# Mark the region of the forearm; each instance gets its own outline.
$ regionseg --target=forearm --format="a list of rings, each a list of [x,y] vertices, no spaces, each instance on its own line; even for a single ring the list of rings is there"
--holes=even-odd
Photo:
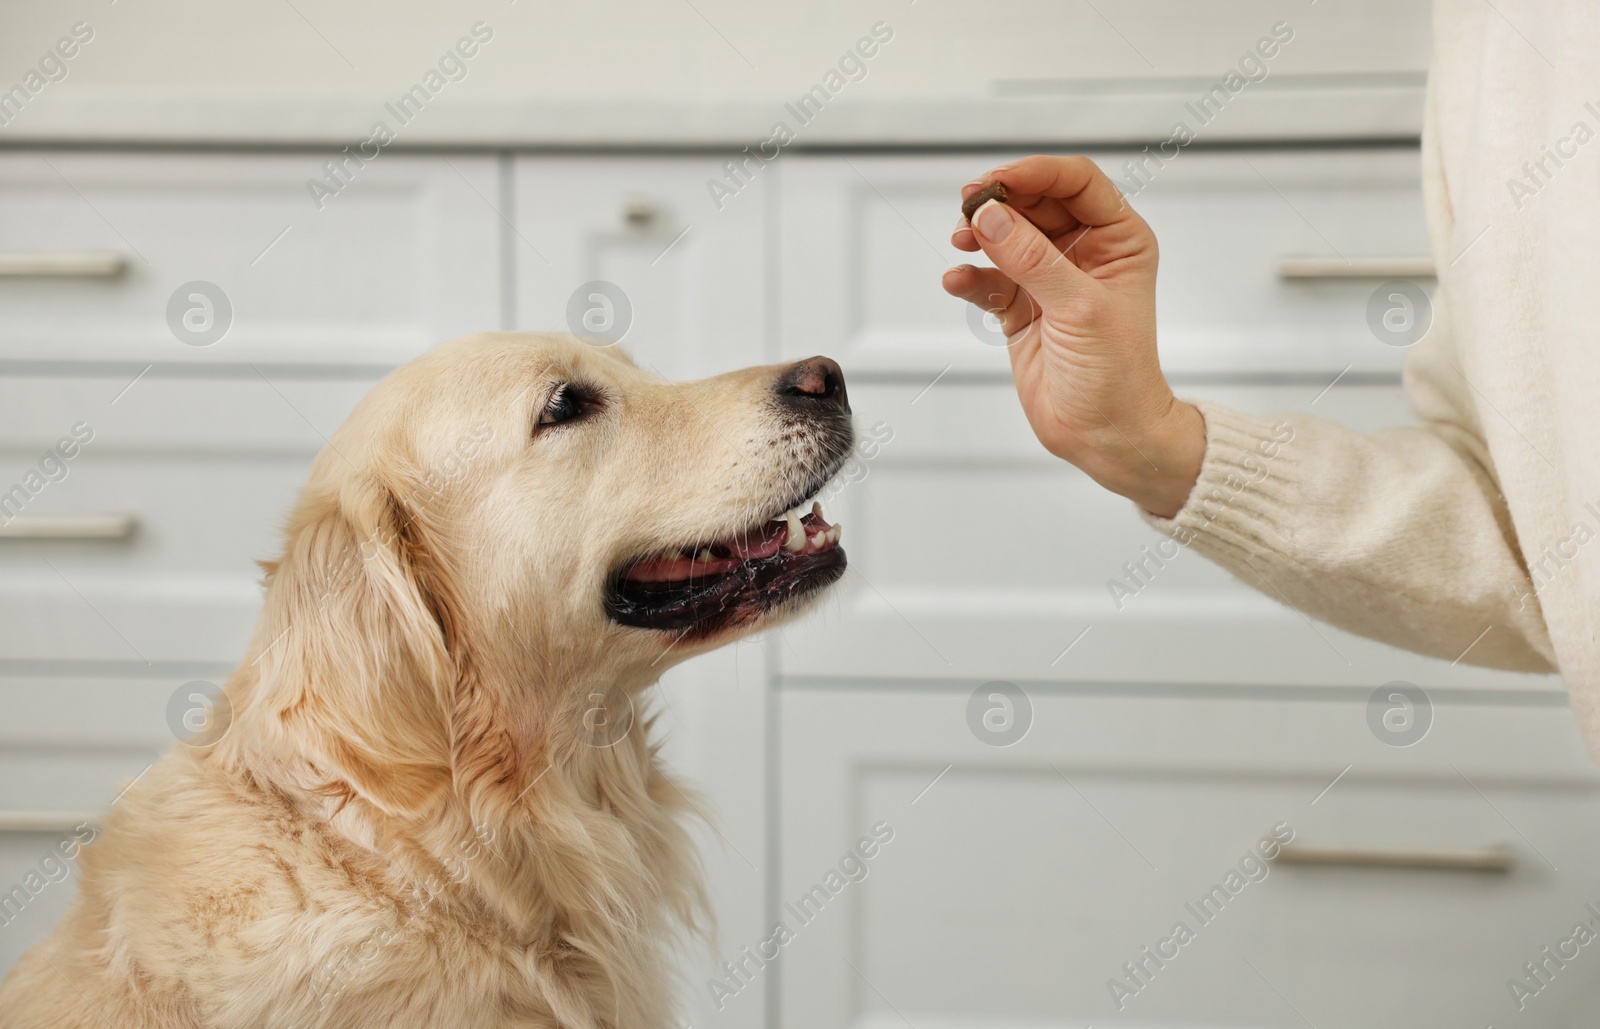
[[[1203,457],[1192,491],[1169,519],[1141,500],[1150,523],[1214,561],[1262,592],[1349,631],[1449,660],[1523,670],[1550,670],[1554,660],[1536,593],[1521,560],[1507,512],[1485,471],[1426,428],[1397,429],[1369,435],[1305,415],[1260,419],[1201,403],[1205,434]]]

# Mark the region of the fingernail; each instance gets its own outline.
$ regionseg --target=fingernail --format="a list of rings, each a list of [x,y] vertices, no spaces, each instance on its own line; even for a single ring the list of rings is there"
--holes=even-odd
[[[996,242],[1002,241],[1009,235],[1014,223],[1010,210],[1003,204],[991,199],[985,202],[973,216],[973,225],[978,234],[987,239]]]
[[[959,215],[956,224],[951,232],[959,232],[970,228],[970,224],[964,215]]]

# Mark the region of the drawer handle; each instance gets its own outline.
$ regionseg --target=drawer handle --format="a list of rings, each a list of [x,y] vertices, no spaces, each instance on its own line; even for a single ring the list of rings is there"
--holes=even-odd
[[[81,824],[97,825],[100,821],[100,813],[84,811],[40,811],[0,810],[0,833],[40,833],[71,832]]]
[[[60,251],[62,252],[0,253],[0,277],[41,277],[110,278],[118,276],[126,270],[128,263],[124,256],[113,252],[86,251],[80,252]]]
[[[1289,844],[1281,848],[1277,859],[1287,864],[1329,867],[1350,867],[1461,871],[1503,874],[1511,871],[1514,857],[1509,849],[1491,848],[1480,850],[1448,850],[1369,849]]]
[[[130,515],[103,515],[99,516],[17,516],[0,526],[0,538],[72,540],[111,540],[126,539],[133,535],[137,525],[136,519]]]
[[[635,228],[642,229],[651,226],[658,218],[660,213],[656,205],[647,200],[633,199],[623,203],[623,219],[626,224]]]
[[[1378,257],[1342,259],[1332,258],[1284,256],[1278,260],[1278,276],[1286,280],[1408,279],[1413,278],[1434,278],[1436,273],[1433,261],[1425,257]]]

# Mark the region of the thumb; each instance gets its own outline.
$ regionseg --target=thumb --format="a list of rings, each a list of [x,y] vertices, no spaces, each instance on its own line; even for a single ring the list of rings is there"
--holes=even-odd
[[[998,269],[1023,288],[1046,310],[1078,295],[1094,281],[1074,264],[1029,220],[998,200],[988,200],[974,213],[971,222],[976,240]]]

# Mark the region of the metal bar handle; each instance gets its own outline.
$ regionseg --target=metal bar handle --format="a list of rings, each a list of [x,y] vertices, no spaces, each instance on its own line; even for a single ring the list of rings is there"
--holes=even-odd
[[[0,833],[41,833],[70,832],[83,823],[95,825],[100,823],[100,813],[85,811],[44,811],[0,810]]]
[[[1436,269],[1430,257],[1362,257],[1346,259],[1332,258],[1284,256],[1278,259],[1278,274],[1281,279],[1292,280],[1406,279],[1436,277]]]
[[[136,518],[131,515],[97,515],[93,516],[15,516],[0,526],[0,539],[101,540],[119,540],[131,537],[138,526]]]
[[[1438,850],[1335,847],[1304,844],[1286,844],[1281,849],[1277,859],[1286,864],[1329,867],[1386,868],[1425,870],[1464,871],[1503,874],[1512,871],[1513,855],[1509,848],[1497,847],[1474,850]]]
[[[122,274],[128,266],[127,258],[119,253],[105,251],[44,251],[0,253],[0,278],[25,277],[112,278]]]

